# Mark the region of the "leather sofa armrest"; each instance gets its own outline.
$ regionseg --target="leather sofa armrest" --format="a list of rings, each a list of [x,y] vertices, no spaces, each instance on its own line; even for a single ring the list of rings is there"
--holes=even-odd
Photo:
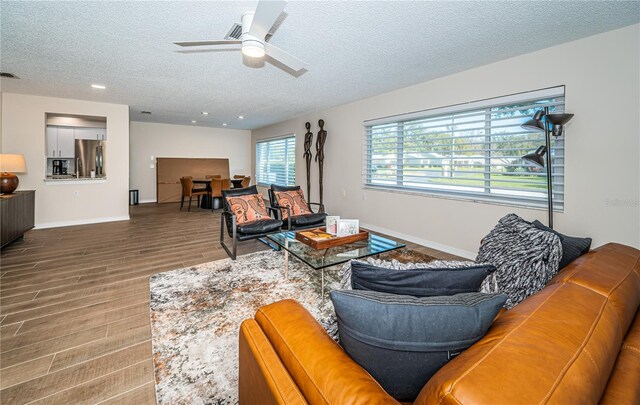
[[[318,404],[398,404],[366,371],[352,360],[329,336],[317,321],[296,301],[289,299],[270,304],[259,309],[255,318],[297,386],[309,403]]]
[[[262,404],[266,405],[277,404],[297,405],[307,404],[297,387],[268,340],[254,319],[247,319],[241,324],[239,338],[239,384],[238,391],[240,404]]]

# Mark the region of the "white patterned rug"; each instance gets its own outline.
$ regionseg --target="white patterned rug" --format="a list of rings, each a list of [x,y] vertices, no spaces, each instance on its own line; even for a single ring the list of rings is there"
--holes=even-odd
[[[288,280],[284,278],[284,256],[282,252],[266,251],[237,257],[236,261],[226,259],[154,275],[150,280],[151,297],[150,302],[153,350],[156,386],[156,397],[159,404],[237,404],[238,346],[238,334],[240,323],[245,319],[253,317],[259,307],[282,299],[293,298],[302,304],[316,319],[323,321],[333,314],[333,308],[328,298],[321,307],[321,274],[290,256]],[[341,266],[335,266],[325,271],[326,291],[339,287]],[[429,257],[407,249],[376,256],[409,260],[424,259]]]

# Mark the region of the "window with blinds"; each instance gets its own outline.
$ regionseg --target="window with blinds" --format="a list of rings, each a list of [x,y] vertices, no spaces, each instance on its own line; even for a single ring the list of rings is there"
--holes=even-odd
[[[553,112],[564,112],[564,86],[550,88],[380,119],[365,121],[365,158],[364,177],[365,187],[428,194],[530,207],[547,207],[546,170],[526,163],[520,158],[545,143],[544,132],[530,132],[521,128],[521,124],[538,110],[547,107]],[[551,141],[551,151],[554,209],[562,211],[564,203],[564,138],[566,134]]]
[[[258,185],[268,186],[272,184],[287,186],[295,185],[295,136],[291,135],[283,138],[273,139],[256,142],[256,177]]]

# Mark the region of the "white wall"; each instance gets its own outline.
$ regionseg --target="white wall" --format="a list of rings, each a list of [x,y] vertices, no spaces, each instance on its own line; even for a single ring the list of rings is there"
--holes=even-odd
[[[35,216],[36,228],[128,219],[129,133],[129,106],[76,100],[8,93],[2,93],[2,143],[4,152],[24,154],[28,173],[18,174],[20,182],[18,190],[36,190],[35,197],[36,201]],[[53,185],[44,181],[46,167],[45,120],[46,113],[74,114],[106,117],[108,138],[105,153],[107,173],[107,181],[102,183]],[[74,197],[75,191],[79,192],[79,196]]]
[[[362,188],[363,146],[363,121],[381,117],[560,85],[566,85],[566,111],[576,115],[566,129],[565,188],[565,212],[555,214],[555,229],[567,234],[593,237],[593,247],[612,241],[640,248],[640,53],[640,35],[639,24],[513,58],[301,117],[252,131],[252,141],[294,132],[297,136],[296,176],[298,184],[305,185],[305,166],[303,152],[304,123],[309,120],[316,135],[318,130],[317,119],[324,119],[328,137],[325,147],[325,203],[329,212],[343,216],[357,218],[372,228],[430,246],[474,258],[481,238],[491,230],[500,217],[512,211],[528,220],[539,219],[546,224],[547,211],[518,208],[457,200],[366,190]],[[312,200],[317,200],[317,165],[314,161]]]
[[[230,174],[249,174],[251,166],[251,132],[247,130],[239,130],[139,122],[131,121],[130,126],[130,162],[131,168],[130,181],[131,189],[139,189],[140,202],[151,202],[156,201],[156,169],[151,167],[157,157],[221,158],[229,158]],[[153,155],[154,161],[150,160]]]

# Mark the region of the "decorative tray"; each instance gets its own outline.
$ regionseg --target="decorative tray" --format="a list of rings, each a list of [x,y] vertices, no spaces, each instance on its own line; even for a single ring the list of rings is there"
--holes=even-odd
[[[369,235],[368,231],[361,230],[358,234],[343,236],[338,236],[327,233],[324,226],[319,228],[297,231],[295,234],[295,238],[301,242],[315,249],[325,249],[368,239]]]

